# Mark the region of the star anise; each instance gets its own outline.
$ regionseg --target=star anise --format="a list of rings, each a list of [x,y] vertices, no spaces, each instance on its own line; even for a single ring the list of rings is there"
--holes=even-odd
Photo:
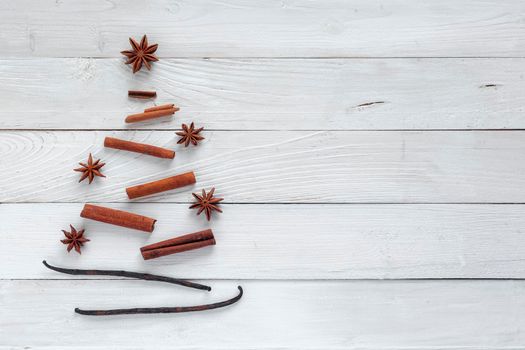
[[[176,132],[177,136],[178,135],[182,137],[178,140],[177,144],[181,144],[184,143],[185,147],[189,147],[190,141],[193,145],[197,146],[198,142],[204,139],[204,137],[200,136],[199,133],[204,129],[203,127],[196,129],[195,128],[193,121],[188,128],[187,124],[182,124],[182,131],[180,132]]]
[[[149,62],[158,61],[158,59],[153,53],[158,49],[158,44],[148,45],[147,35],[144,35],[141,40],[139,45],[133,38],[129,38],[129,40],[133,50],[126,50],[120,52],[129,59],[124,63],[133,65],[133,74],[140,70],[143,64],[150,70],[151,66]]]
[[[203,188],[202,192],[202,196],[195,193],[191,193],[196,200],[197,201],[188,208],[192,209],[195,208],[199,208],[197,215],[200,215],[204,211],[208,221],[209,221],[211,217],[212,211],[217,211],[222,213],[222,210],[216,205],[224,199],[222,198],[218,198],[213,196],[215,189],[216,188],[212,188],[208,194]]]
[[[79,181],[80,182],[87,178],[89,178],[89,184],[91,184],[95,176],[95,175],[101,177],[106,177],[100,171],[100,169],[106,164],[104,163],[99,163],[101,159],[99,159],[94,162],[91,154],[90,152],[87,164],[80,162],[79,164],[83,167],[74,169],[74,171],[83,172],[83,173]]]
[[[72,232],[70,232],[63,230],[62,231],[66,237],[66,238],[60,241],[64,244],[67,244],[67,251],[69,252],[74,248],[80,255],[81,253],[81,248],[85,242],[91,241],[88,239],[84,238],[84,231],[86,230],[83,229],[77,232],[77,230],[71,225],[70,224],[71,231]]]

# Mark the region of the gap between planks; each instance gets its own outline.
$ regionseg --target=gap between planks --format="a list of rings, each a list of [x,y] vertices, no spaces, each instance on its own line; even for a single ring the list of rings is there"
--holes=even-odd
[[[438,128],[432,129],[341,129],[259,129],[211,129],[204,129],[211,132],[295,132],[376,132],[479,132],[496,132],[519,131],[525,131],[525,128],[496,128],[478,129],[474,128],[458,129],[443,129]],[[72,132],[76,131],[80,132],[87,131],[105,131],[109,132],[128,131],[132,132],[141,131],[177,131],[181,130],[180,128],[164,129],[140,128],[99,128],[83,129],[75,128],[71,129],[63,128],[58,129],[54,128],[0,128],[0,132],[26,132],[45,132],[49,131],[58,132]]]

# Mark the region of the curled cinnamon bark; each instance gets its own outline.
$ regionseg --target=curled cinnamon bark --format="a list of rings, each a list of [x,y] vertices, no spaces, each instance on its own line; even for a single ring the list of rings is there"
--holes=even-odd
[[[128,96],[132,98],[146,99],[155,98],[156,96],[156,91],[147,91],[133,90],[129,90],[128,92]]]
[[[132,123],[145,121],[162,117],[172,115],[177,111],[180,109],[174,107],[172,108],[155,110],[142,113],[135,114],[127,116],[125,120],[126,123]]]
[[[106,137],[104,141],[104,146],[110,148],[128,151],[138,153],[145,154],[161,158],[173,159],[175,156],[175,152],[171,150],[151,145],[145,144],[124,140],[119,139],[111,137]]]
[[[174,238],[148,245],[140,248],[144,260],[152,259],[181,252],[192,250],[216,244],[215,238],[211,229],[200,231]]]
[[[152,233],[156,219],[151,218],[137,214],[115,209],[88,204],[85,205],[80,215],[81,217],[115,225],[148,232]]]
[[[139,185],[134,186],[126,188],[126,191],[129,199],[133,199],[146,196],[157,193],[175,189],[193,184],[196,182],[195,174],[192,172],[185,173],[170,177]]]
[[[175,108],[177,112],[180,109],[173,104],[163,104],[165,105],[161,105],[148,108],[145,109],[144,112],[149,112],[156,111],[160,110],[169,109]]]

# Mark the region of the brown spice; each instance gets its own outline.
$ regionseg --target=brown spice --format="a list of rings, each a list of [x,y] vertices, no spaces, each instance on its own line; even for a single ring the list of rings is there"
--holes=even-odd
[[[128,92],[128,96],[132,98],[145,99],[155,98],[156,96],[156,91],[145,91],[133,90],[129,90]]]
[[[171,150],[151,145],[133,142],[110,137],[106,137],[104,141],[104,146],[110,148],[145,154],[161,158],[165,158],[172,159],[175,157],[175,152]]]
[[[158,58],[154,54],[158,47],[158,44],[148,45],[147,35],[144,35],[141,40],[140,44],[136,42],[133,38],[129,38],[130,43],[133,49],[120,52],[129,59],[124,63],[133,65],[133,73],[135,73],[141,69],[143,64],[150,70],[151,66],[149,62],[158,61]]]
[[[172,115],[177,111],[178,111],[178,108],[171,108],[167,109],[163,109],[145,112],[136,114],[128,115],[125,120],[126,123],[132,123],[145,121],[162,117]]]
[[[239,293],[234,297],[224,301],[208,304],[192,306],[165,307],[139,308],[121,309],[99,310],[88,310],[76,308],[74,311],[79,314],[93,316],[105,316],[131,314],[153,314],[160,313],[164,314],[169,313],[175,313],[194,312],[210,310],[225,307],[233,304],[239,301],[243,295],[243,290],[241,286],[238,286]]]
[[[196,249],[211,245],[215,245],[216,243],[211,228],[206,230],[200,231],[159,242],[140,248],[144,260],[152,259],[168,255]]]
[[[90,152],[87,163],[88,164],[80,162],[81,168],[74,169],[74,171],[81,172],[83,173],[79,181],[80,182],[87,178],[89,179],[89,184],[91,184],[95,176],[106,177],[99,171],[106,163],[100,163],[100,159],[93,162],[92,154]]]
[[[208,222],[211,218],[212,211],[217,211],[222,213],[222,210],[218,207],[218,203],[224,199],[222,198],[218,198],[213,196],[215,189],[216,188],[212,188],[208,194],[203,188],[202,192],[202,196],[195,193],[191,193],[196,200],[194,204],[189,207],[191,209],[195,208],[199,208],[197,215],[200,215],[204,211]]]
[[[169,277],[145,273],[117,270],[79,269],[72,269],[54,266],[49,264],[44,259],[43,264],[50,269],[62,273],[72,275],[95,276],[101,275],[104,276],[110,276],[134,278],[149,281],[155,281],[169,283],[202,290],[211,291],[211,287],[197,283],[185,280]]]
[[[66,238],[60,241],[64,244],[67,244],[67,251],[69,252],[74,248],[77,253],[81,254],[81,248],[85,242],[91,241],[88,239],[84,238],[84,229],[77,231],[71,224],[70,226],[71,232],[70,232],[63,230],[62,231],[66,237]]]
[[[204,137],[200,136],[199,133],[204,129],[203,127],[196,129],[195,130],[194,123],[192,122],[189,127],[185,124],[182,124],[182,131],[180,132],[176,132],[177,136],[178,135],[182,137],[178,140],[177,144],[181,144],[184,143],[185,147],[189,146],[190,142],[195,146],[197,146],[198,142],[204,139]]]
[[[80,215],[81,217],[106,223],[138,230],[149,232],[153,231],[156,220],[145,216],[115,209],[104,207],[88,204],[85,205]]]
[[[195,174],[191,171],[189,172],[166,178],[147,183],[126,188],[126,191],[129,199],[132,199],[147,196],[153,194],[170,190],[193,184],[196,182]]]
[[[161,110],[174,108],[175,110],[176,111],[181,110],[173,104],[163,104],[165,105],[160,105],[148,108],[145,109],[144,112],[149,112]]]
[[[238,286],[239,293],[235,297],[219,302],[208,304],[192,306],[182,306],[154,307],[146,308],[142,307],[138,308],[90,310],[75,308],[75,312],[79,314],[93,316],[108,316],[113,315],[136,314],[174,313],[193,312],[210,310],[225,307],[234,304],[242,298],[243,294],[242,286]],[[126,277],[135,278],[148,281],[156,281],[176,284],[197,289],[210,291],[211,287],[193,282],[169,277],[128,271],[116,270],[94,270],[72,269],[53,266],[49,264],[44,260],[43,264],[48,268],[55,271],[71,275],[79,275],[92,276],[97,275]]]

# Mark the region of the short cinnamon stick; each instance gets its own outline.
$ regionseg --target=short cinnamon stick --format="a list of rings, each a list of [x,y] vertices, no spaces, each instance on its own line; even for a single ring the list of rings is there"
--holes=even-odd
[[[125,122],[128,123],[132,123],[145,121],[162,117],[171,115],[175,113],[178,109],[179,108],[172,107],[174,108],[156,110],[147,112],[130,115],[126,117]]]
[[[151,244],[140,248],[141,251],[144,251],[158,249],[176,245],[182,245],[198,241],[203,241],[215,238],[211,229],[204,230],[188,234],[170,239]]]
[[[145,109],[144,112],[149,112],[161,110],[175,108],[177,112],[180,109],[173,104],[163,104],[165,105],[161,105],[148,108]]]
[[[86,203],[80,215],[81,217],[114,225],[120,226],[143,231],[150,232],[154,230],[155,219],[140,215],[128,212],[110,208],[93,205]]]
[[[216,243],[211,228],[206,230],[200,231],[159,242],[140,248],[144,260],[152,259],[168,255],[196,249],[211,245],[215,245]]]
[[[175,157],[175,152],[171,150],[155,146],[129,141],[119,139],[110,137],[106,137],[104,141],[104,146],[110,148],[145,154],[161,158],[165,158],[172,159]]]
[[[128,96],[132,98],[146,99],[155,98],[156,96],[156,91],[145,91],[133,90],[129,90],[128,92]]]
[[[191,171],[189,172],[166,178],[147,183],[126,188],[126,191],[129,199],[132,199],[170,190],[193,184],[196,182],[195,174]]]

